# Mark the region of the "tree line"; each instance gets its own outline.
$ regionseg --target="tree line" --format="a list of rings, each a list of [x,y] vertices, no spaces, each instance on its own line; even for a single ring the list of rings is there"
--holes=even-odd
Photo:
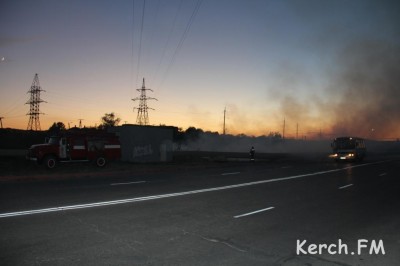
[[[202,129],[191,126],[184,130],[182,128],[174,127],[173,137],[173,141],[181,143],[189,141],[196,141],[203,136],[210,136],[215,137],[219,136],[234,137],[238,137],[242,138],[247,137],[252,137],[244,134],[232,135],[222,135],[218,133],[220,132],[205,131]],[[111,127],[118,126],[122,119],[116,116],[114,112],[110,113],[105,113],[101,118],[101,124],[93,129],[102,130],[106,130]],[[54,122],[48,130],[49,134],[57,134],[63,131],[68,130],[63,122]],[[282,140],[282,135],[278,132],[271,132],[267,135],[261,136],[256,138],[267,138],[273,141],[278,141]]]
[[[94,129],[103,130],[105,130],[110,127],[118,126],[121,120],[120,118],[116,116],[114,112],[110,112],[112,113],[105,113],[105,115],[101,117],[101,123],[98,127],[94,127]],[[51,133],[56,134],[61,132],[67,130],[66,125],[62,122],[54,122],[50,127],[48,130]]]

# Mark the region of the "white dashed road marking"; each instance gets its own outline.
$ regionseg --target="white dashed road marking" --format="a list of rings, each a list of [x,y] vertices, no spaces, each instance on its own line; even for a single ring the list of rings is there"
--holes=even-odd
[[[339,189],[343,189],[354,185],[352,184],[347,184],[349,185],[344,185],[344,186],[337,188]]]
[[[132,182],[118,183],[113,183],[109,185],[113,186],[124,185],[139,184],[142,183],[146,183],[146,181],[136,181]]]
[[[234,217],[234,218],[238,218],[251,215],[266,211],[274,209],[274,207],[270,207],[263,209],[254,211],[252,212],[247,213],[235,216]]]
[[[233,172],[229,173],[223,173],[220,175],[233,175],[240,174],[240,172]]]

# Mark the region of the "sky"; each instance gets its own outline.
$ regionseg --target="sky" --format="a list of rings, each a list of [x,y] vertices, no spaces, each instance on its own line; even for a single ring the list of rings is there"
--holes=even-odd
[[[185,129],[191,126],[223,133],[224,109],[226,109],[226,132],[232,134],[267,135],[271,132],[279,132],[287,137],[310,138],[321,136],[355,135],[368,138],[395,139],[400,137],[400,6],[399,1],[379,0],[159,0],[36,0],[2,0],[0,5],[0,116],[4,127],[26,129],[29,119],[28,91],[37,72],[42,90],[41,97],[46,102],[40,103],[40,121],[42,130],[46,130],[56,121],[72,126],[79,125],[79,118],[85,126],[99,125],[103,114],[114,112],[123,123],[136,124],[138,101],[130,100],[137,97],[144,77],[148,96],[158,100],[148,100],[150,125],[174,125]]]

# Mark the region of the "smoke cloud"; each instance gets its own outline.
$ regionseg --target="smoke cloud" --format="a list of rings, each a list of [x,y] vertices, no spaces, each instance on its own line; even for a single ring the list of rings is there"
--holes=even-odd
[[[289,77],[282,78],[277,88],[285,88],[285,90],[270,90],[270,96],[279,100],[279,110],[281,123],[286,119],[286,135],[291,138],[297,135],[296,124],[299,122],[298,137],[306,136],[310,138],[333,138],[339,136],[356,136],[371,139],[398,139],[400,135],[400,46],[394,42],[379,40],[364,39],[343,44],[343,48],[339,48],[336,58],[328,70],[328,85],[321,87],[319,92],[310,92],[305,99],[297,92],[298,80],[312,80],[310,73],[288,69],[283,73],[288,73]]]
[[[398,138],[400,134],[400,50],[399,46],[387,42],[377,41],[364,41],[362,42],[355,42],[347,46],[340,54],[338,58],[337,69],[332,81],[332,86],[330,90],[332,101],[329,105],[334,116],[334,121],[331,131],[341,135],[355,135],[367,138],[381,139],[390,138]]]

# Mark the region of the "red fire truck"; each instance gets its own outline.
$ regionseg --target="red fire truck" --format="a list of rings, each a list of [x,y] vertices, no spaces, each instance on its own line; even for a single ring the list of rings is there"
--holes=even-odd
[[[120,143],[118,137],[111,133],[97,133],[68,133],[58,136],[54,136],[47,138],[44,144],[33,145],[29,148],[26,156],[28,160],[36,161],[41,164],[42,162],[47,168],[51,169],[55,167],[58,162],[74,162],[93,161],[97,166],[102,167],[106,166],[107,161],[119,159],[121,155]]]

